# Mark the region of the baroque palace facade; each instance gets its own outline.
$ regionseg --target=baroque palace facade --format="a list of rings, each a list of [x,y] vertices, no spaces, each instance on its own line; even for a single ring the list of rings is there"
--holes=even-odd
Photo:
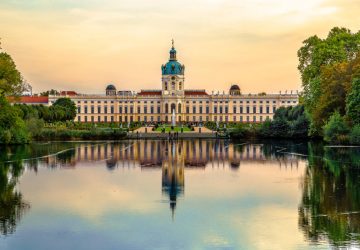
[[[121,123],[136,122],[144,122],[148,123],[163,122],[171,122],[173,112],[175,113],[176,122],[205,122],[210,121],[217,122],[261,122],[272,118],[276,109],[282,106],[294,106],[298,104],[298,94],[294,92],[282,94],[242,94],[238,85],[232,85],[228,93],[207,93],[206,90],[185,89],[185,77],[184,79],[185,66],[179,63],[177,59],[177,53],[173,45],[170,51],[170,56],[169,60],[166,64],[161,66],[162,76],[162,88],[154,90],[142,90],[137,93],[130,91],[117,91],[115,86],[111,84],[107,86],[105,95],[84,95],[73,92],[64,92],[60,95],[54,96],[49,96],[48,105],[54,103],[57,99],[65,96],[71,98],[77,106],[77,115],[74,121],[83,122],[117,122]]]

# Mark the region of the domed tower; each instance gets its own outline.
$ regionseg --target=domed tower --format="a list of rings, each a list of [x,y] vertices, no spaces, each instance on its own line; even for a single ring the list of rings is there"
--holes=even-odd
[[[110,84],[106,87],[106,96],[116,96],[116,87],[114,85]]]
[[[231,86],[229,92],[230,95],[232,96],[241,95],[241,91],[239,86],[235,84]]]
[[[177,52],[174,47],[174,40],[172,40],[172,47],[170,51],[170,56],[169,60],[166,64],[161,66],[162,74],[162,94],[165,95],[183,95],[184,93],[184,74],[185,66],[181,64],[177,61]]]

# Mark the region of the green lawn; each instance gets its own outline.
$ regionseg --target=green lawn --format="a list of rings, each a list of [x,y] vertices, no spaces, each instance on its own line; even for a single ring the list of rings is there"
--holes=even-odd
[[[173,130],[171,130],[171,126],[165,126],[165,132],[170,132],[168,131],[175,132],[181,132],[181,126],[175,126]],[[188,127],[184,126],[183,128],[183,132],[187,132],[191,131]],[[160,132],[161,132],[161,131],[163,127],[164,126],[160,126],[154,131]]]

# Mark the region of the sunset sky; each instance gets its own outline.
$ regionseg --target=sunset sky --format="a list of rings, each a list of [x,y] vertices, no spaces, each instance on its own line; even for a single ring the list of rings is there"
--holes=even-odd
[[[161,88],[161,65],[167,62],[172,37],[174,38],[179,61],[185,65],[185,88],[227,91],[231,83],[238,83],[244,93],[272,92],[301,89],[300,78],[297,69],[297,51],[305,38],[315,34],[324,37],[333,26],[347,27],[354,32],[360,29],[360,0],[175,0],[0,0],[0,34],[3,50],[11,54],[23,76],[33,87],[35,93],[53,88],[60,90],[73,90],[83,93],[103,93],[107,83],[114,83],[118,89],[138,90]]]

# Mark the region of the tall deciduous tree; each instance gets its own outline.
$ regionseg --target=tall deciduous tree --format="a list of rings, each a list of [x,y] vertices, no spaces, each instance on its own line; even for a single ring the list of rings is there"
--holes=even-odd
[[[352,33],[349,29],[334,27],[325,39],[321,39],[316,36],[313,36],[305,40],[302,47],[298,50],[299,64],[298,68],[301,74],[303,89],[303,95],[302,99],[311,118],[312,126],[315,132],[319,133],[323,125],[334,111],[338,110],[341,114],[345,114],[345,100],[351,85],[352,79],[358,75],[360,71],[360,59],[358,55],[360,50],[360,32]]]
[[[6,54],[8,53],[1,52],[0,55],[0,95],[19,95],[23,92],[24,88],[23,79],[20,72],[17,69],[15,64],[10,55]]]

